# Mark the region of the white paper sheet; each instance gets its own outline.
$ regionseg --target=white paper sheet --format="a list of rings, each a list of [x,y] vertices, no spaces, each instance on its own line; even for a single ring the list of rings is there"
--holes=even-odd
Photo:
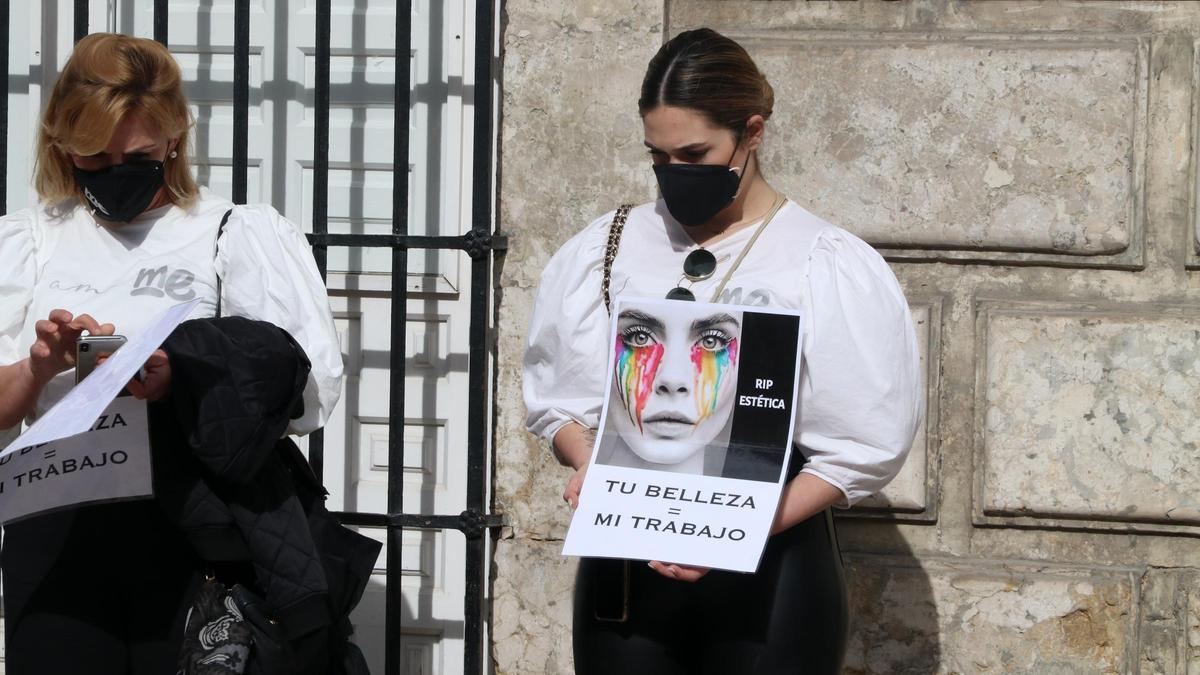
[[[0,458],[20,449],[73,436],[91,429],[108,406],[140,369],[153,352],[158,349],[174,329],[186,319],[200,300],[196,299],[169,308],[155,318],[144,332],[130,338],[127,342],[0,453]]]

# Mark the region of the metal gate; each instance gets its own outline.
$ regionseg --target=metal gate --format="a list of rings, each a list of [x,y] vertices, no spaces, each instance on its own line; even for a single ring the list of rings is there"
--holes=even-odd
[[[387,550],[385,632],[385,675],[401,673],[400,635],[402,601],[400,575],[402,529],[458,530],[466,537],[464,617],[464,673],[483,673],[485,661],[484,629],[489,615],[485,600],[488,540],[502,518],[491,511],[488,488],[491,415],[489,396],[493,375],[490,357],[494,352],[490,335],[492,264],[506,249],[506,240],[494,226],[493,147],[494,134],[496,19],[502,0],[479,0],[476,11],[471,228],[458,236],[409,235],[407,171],[393,171],[391,234],[330,234],[328,228],[331,0],[316,0],[314,179],[310,242],[321,273],[326,274],[329,247],[391,249],[391,327],[387,513],[336,512],[345,525],[385,529]],[[471,259],[467,419],[466,452],[468,471],[466,509],[458,514],[404,513],[403,508],[405,349],[408,250],[462,249]],[[234,18],[234,71],[233,202],[246,203],[249,135],[250,7],[248,0],[236,0]],[[409,149],[409,69],[396,67],[393,158],[396,166],[406,166]],[[9,33],[6,29],[0,59],[0,140],[7,137],[9,74]],[[412,0],[396,0],[396,57],[410,53]],[[169,46],[167,23],[168,0],[153,0],[153,38]],[[74,0],[74,40],[88,35],[89,0]],[[324,444],[321,431],[309,437],[309,459],[319,477],[323,474]],[[7,212],[7,148],[0,158],[0,214]],[[0,25],[9,26],[10,0],[0,0]]]

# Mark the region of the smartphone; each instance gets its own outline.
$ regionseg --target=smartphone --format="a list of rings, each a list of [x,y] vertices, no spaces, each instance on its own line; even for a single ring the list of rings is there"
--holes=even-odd
[[[76,342],[76,384],[88,376],[95,368],[100,357],[114,353],[118,349],[128,340],[123,336],[115,335],[109,336],[86,336],[78,338]]]

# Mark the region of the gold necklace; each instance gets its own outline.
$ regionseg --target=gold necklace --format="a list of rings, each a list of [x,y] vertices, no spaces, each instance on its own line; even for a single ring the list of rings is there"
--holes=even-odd
[[[714,291],[710,301],[715,303],[731,278],[756,241],[788,199],[780,193],[768,213],[728,270],[720,283]]]

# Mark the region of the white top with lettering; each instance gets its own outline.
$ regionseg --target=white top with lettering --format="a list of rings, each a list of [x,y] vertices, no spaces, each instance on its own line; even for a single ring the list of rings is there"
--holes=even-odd
[[[339,397],[343,369],[341,354],[324,286],[303,233],[268,205],[237,205],[203,188],[199,200],[187,211],[174,205],[150,211],[128,224],[103,225],[74,201],[63,207],[40,205],[0,218],[0,366],[26,358],[34,337],[34,324],[57,308],[91,315],[99,321],[113,323],[119,334],[133,335],[142,331],[150,320],[166,308],[196,298],[201,299],[191,318],[215,316],[218,272],[222,281],[222,314],[268,321],[288,331],[300,344],[313,364],[305,395],[305,414],[292,422],[291,433],[307,433],[323,425]],[[66,372],[48,384],[37,404],[38,416],[59,400],[74,385],[74,372]],[[233,209],[218,247],[217,234],[222,215]],[[14,430],[0,433],[0,446],[6,445]]]
[[[924,397],[917,342],[905,297],[887,263],[865,242],[788,201],[762,233],[716,302],[803,310],[806,320],[796,433],[797,445],[808,460],[804,470],[841,489],[846,507],[879,490],[899,472],[923,415]],[[613,212],[600,217],[558,249],[541,276],[526,346],[523,383],[529,430],[548,440],[571,420],[595,429],[599,422],[605,385],[609,322],[601,294],[603,257]],[[629,215],[612,272],[612,296],[661,297],[682,281],[683,259],[698,246],[669,214],[661,200],[636,207]],[[714,275],[690,286],[698,300],[707,301],[755,230],[751,225],[707,247],[718,259]]]

